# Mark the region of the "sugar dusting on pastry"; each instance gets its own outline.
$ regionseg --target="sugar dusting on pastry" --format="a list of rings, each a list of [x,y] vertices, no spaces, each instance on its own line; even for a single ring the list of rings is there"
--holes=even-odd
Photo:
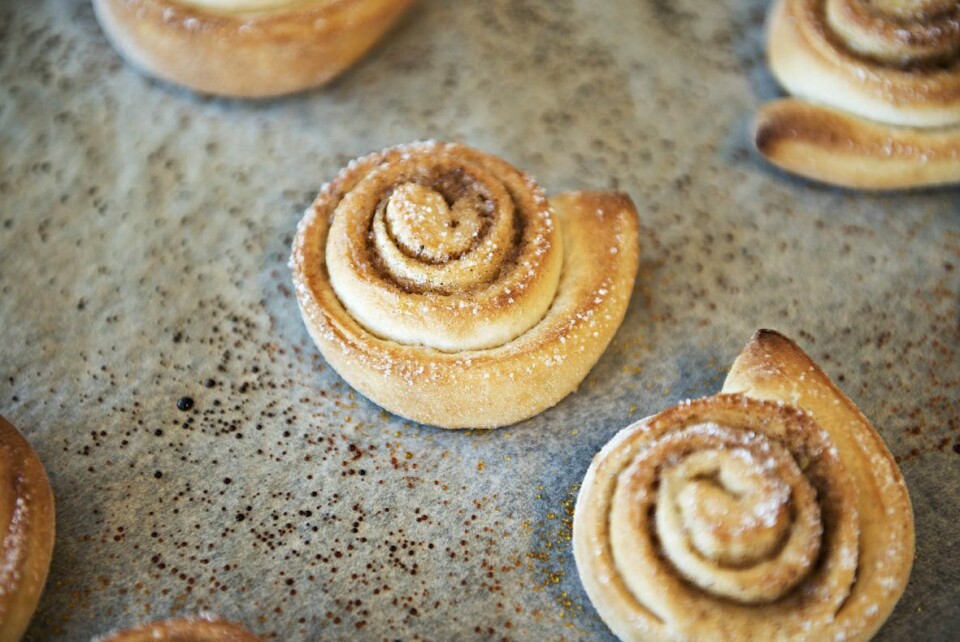
[[[574,553],[583,585],[604,620],[621,639],[829,639],[866,640],[877,631],[905,588],[913,556],[913,517],[903,480],[878,434],[817,366],[789,340],[773,331],[760,331],[732,367],[721,395],[679,404],[622,430],[594,459],[583,481],[574,518]]]
[[[873,3],[856,0],[778,0],[771,6],[767,40],[769,64],[779,83],[795,98],[762,105],[755,124],[754,139],[757,148],[769,161],[790,172],[835,185],[872,190],[894,190],[960,182],[960,76],[960,4],[943,0]]]
[[[621,320],[630,297],[638,254],[636,212],[628,197],[613,193],[572,193],[551,201],[531,178],[500,159],[460,145],[430,142],[395,147],[352,161],[321,194],[300,223],[291,261],[298,301],[315,340],[345,377],[375,400],[396,411],[384,397],[383,387],[365,391],[357,380],[375,374],[383,381],[397,381],[405,390],[425,388],[422,401],[430,410],[414,416],[428,423],[457,423],[469,428],[511,421],[472,418],[494,413],[521,418],[534,412],[524,408],[551,405],[574,389],[608,343]],[[506,408],[492,399],[500,386],[514,387],[518,407]],[[478,400],[457,399],[456,386],[481,390]],[[336,364],[340,355],[350,355],[346,375]],[[464,227],[462,236],[450,231]]]

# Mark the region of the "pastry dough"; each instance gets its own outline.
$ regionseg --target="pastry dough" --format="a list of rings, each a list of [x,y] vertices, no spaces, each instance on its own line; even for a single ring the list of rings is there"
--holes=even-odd
[[[873,190],[902,189],[920,186],[960,182],[960,135],[952,130],[893,127],[862,119],[839,110],[794,99],[783,99],[764,105],[759,112],[755,125],[755,143],[760,152],[772,162],[783,168],[803,176],[835,184]]]
[[[0,416],[0,531],[0,630],[0,642],[18,641],[26,629],[39,601],[48,572],[54,543],[55,529],[54,502],[52,492],[42,464],[29,444],[12,425]]]
[[[915,552],[912,508],[901,473],[881,439],[860,411],[792,341],[772,331],[759,331],[736,360],[719,395],[678,405],[624,429],[595,457],[583,481],[574,514],[574,554],[583,585],[604,621],[622,640],[865,640],[872,636],[886,620],[906,586]]]
[[[206,94],[240,97],[266,97],[294,92],[326,83],[351,65],[381,38],[411,4],[413,0],[93,0],[96,14],[107,36],[122,55],[136,67],[152,75]]]
[[[762,106],[754,129],[758,148],[770,161],[789,171],[831,184],[876,190],[909,188],[960,181],[960,4],[952,0],[921,0],[916,2],[848,0],[777,0],[771,10],[767,38],[768,56],[773,73],[790,94],[809,102],[784,101]]]
[[[260,642],[261,638],[254,635],[239,625],[209,616],[203,616],[195,618],[179,619],[142,625],[138,627],[114,633],[98,638],[94,642]]]
[[[354,161],[324,188],[301,222],[293,247],[292,264],[297,296],[307,328],[327,360],[352,386],[386,409],[413,420],[446,428],[490,428],[517,422],[551,406],[573,391],[600,357],[625,315],[638,265],[638,221],[632,201],[621,193],[572,192],[548,200],[532,179],[500,159],[457,144],[421,143],[393,148]]]

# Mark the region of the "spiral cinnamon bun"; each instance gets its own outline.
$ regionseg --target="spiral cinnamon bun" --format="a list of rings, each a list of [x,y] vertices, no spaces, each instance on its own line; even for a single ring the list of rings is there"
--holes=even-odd
[[[771,10],[767,37],[768,57],[773,73],[784,88],[798,98],[774,102],[761,108],[754,128],[758,149],[772,162],[789,171],[821,181],[854,188],[897,189],[960,182],[960,4],[954,0],[882,0],[777,0]]]
[[[912,508],[901,473],[879,436],[858,409],[794,343],[773,331],[759,331],[734,364],[721,394],[675,406],[624,429],[594,458],[583,482],[574,513],[574,554],[584,588],[605,622],[622,640],[866,640],[880,628],[902,594],[912,566],[914,543]]]
[[[620,193],[574,192],[548,199],[531,178],[500,159],[458,144],[421,143],[392,148],[354,161],[321,192],[300,223],[291,260],[298,301],[309,332],[329,363],[355,388],[389,411],[419,422],[447,428],[490,428],[514,423],[544,410],[572,392],[600,357],[624,317],[638,266],[638,220],[631,199]]]
[[[373,46],[409,7],[413,0],[94,0],[96,15],[106,35],[118,51],[137,68],[149,74],[205,94],[251,98],[281,95],[324,84],[345,70]]]
[[[41,595],[49,568],[54,542],[55,524],[53,495],[42,464],[29,444],[12,425],[0,416],[0,527],[2,534],[0,545],[0,642],[19,640],[27,628]]]
[[[143,625],[97,638],[94,642],[260,642],[261,638],[254,635],[239,625],[210,616],[198,616],[200,617],[171,620]]]

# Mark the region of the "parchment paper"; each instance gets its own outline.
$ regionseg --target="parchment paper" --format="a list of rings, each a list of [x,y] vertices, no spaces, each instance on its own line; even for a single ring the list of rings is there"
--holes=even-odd
[[[0,0],[0,411],[26,434],[45,463],[56,495],[58,532],[49,582],[28,639],[79,640],[140,621],[209,610],[274,639],[612,639],[581,589],[570,549],[570,519],[577,486],[594,453],[624,425],[683,399],[715,393],[738,350],[758,327],[773,327],[796,339],[864,410],[900,461],[916,509],[917,557],[909,588],[878,639],[955,640],[960,623],[960,428],[958,291],[960,287],[960,191],[949,189],[897,195],[856,195],[791,178],[765,165],[749,147],[748,124],[756,105],[778,93],[762,58],[761,29],[767,3],[757,0],[721,3],[640,1],[424,0],[373,54],[327,89],[261,104],[205,99],[137,75],[106,44],[87,0]],[[344,384],[312,346],[292,296],[287,259],[296,222],[317,191],[350,158],[394,144],[424,138],[459,140],[501,156],[537,177],[547,191],[614,187],[631,193],[643,216],[642,267],[627,318],[611,347],[577,393],[533,420],[494,433],[449,433],[405,422],[380,410]]]

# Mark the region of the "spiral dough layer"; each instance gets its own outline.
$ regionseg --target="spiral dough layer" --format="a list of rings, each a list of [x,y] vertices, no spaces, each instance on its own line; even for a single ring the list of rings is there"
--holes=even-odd
[[[766,379],[800,365],[796,386],[827,409],[823,414],[789,404],[791,396],[727,393],[678,405],[623,430],[596,456],[584,480],[574,516],[574,550],[580,575],[591,601],[614,632],[623,640],[770,640],[869,639],[889,613],[906,584],[913,553],[912,514],[903,481],[886,448],[852,404],[824,393],[839,394],[794,344],[774,333],[759,335],[740,358],[728,383],[732,391],[741,387],[748,360],[758,356],[766,362],[749,364],[750,371]]]
[[[898,0],[777,0],[771,10],[768,31],[768,56],[773,73],[788,92],[811,103],[806,105],[795,100],[779,101],[761,108],[755,127],[758,148],[772,162],[801,175],[844,186],[873,189],[899,189],[960,181],[960,3],[950,0],[924,0],[909,2]]]
[[[552,302],[562,267],[562,241],[544,193],[527,177],[497,158],[462,147],[390,150],[381,157],[369,157],[351,166],[352,179],[343,182],[343,198],[335,205],[327,249],[327,264],[332,285],[350,314],[372,332],[402,344],[421,345],[449,352],[490,348],[510,341],[541,320]]]
[[[554,404],[576,387],[603,352],[623,318],[638,263],[636,211],[627,197],[614,193],[569,193],[549,201],[531,178],[496,157],[457,144],[423,143],[394,148],[354,161],[323,190],[302,221],[294,246],[292,264],[298,299],[307,327],[329,363],[356,388],[387,409],[414,420],[444,427],[491,427],[513,423]]]
[[[43,466],[30,446],[13,426],[0,416],[0,528],[2,535],[0,546],[0,642],[18,640],[26,629],[37,605],[47,576],[54,543],[55,527],[53,495]]]

